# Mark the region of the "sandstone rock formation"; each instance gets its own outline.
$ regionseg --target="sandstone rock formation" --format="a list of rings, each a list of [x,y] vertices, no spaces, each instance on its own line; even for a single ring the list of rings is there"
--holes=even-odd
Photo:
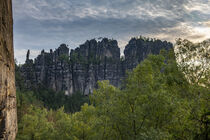
[[[128,46],[127,44],[124,51],[125,59],[125,68],[129,70],[134,68],[142,61],[149,55],[147,54],[159,54],[161,49],[163,49],[168,50],[172,48],[172,44],[170,42],[152,39],[142,37],[140,38],[133,38],[129,41]]]
[[[30,53],[28,50],[25,64],[21,68],[21,72],[24,77],[27,88],[37,87],[40,85],[44,85],[45,87],[54,89],[56,91],[64,91],[68,95],[79,91],[86,95],[87,95],[93,91],[93,89],[97,87],[97,81],[105,80],[109,80],[111,84],[112,84],[118,87],[121,85],[121,80],[125,78],[126,70],[134,69],[137,65],[139,63],[146,58],[148,54],[158,54],[162,48],[168,50],[172,48],[172,44],[165,41],[155,40],[146,40],[142,38],[135,38],[131,39],[126,47],[124,52],[125,58],[124,60],[120,58],[120,49],[116,40],[106,39],[108,38],[104,38],[100,41],[97,41],[94,39],[87,41],[79,47],[73,50],[71,50],[69,55],[69,50],[67,46],[63,44],[57,49],[48,53],[43,50],[39,56],[34,61],[28,58]]]
[[[15,70],[14,63],[13,42],[13,30],[12,9],[12,5],[11,0],[0,0],[0,139],[3,140],[14,140],[16,135],[17,129],[17,124],[16,103],[16,92],[15,83],[14,68]]]

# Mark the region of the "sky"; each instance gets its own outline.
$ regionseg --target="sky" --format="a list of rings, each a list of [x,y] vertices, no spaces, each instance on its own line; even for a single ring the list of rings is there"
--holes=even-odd
[[[70,49],[74,49],[86,41],[94,38],[105,37],[112,39],[116,39],[122,52],[131,37],[142,36],[154,38],[175,42],[176,38],[183,38],[188,39],[194,42],[198,42],[210,38],[210,0],[13,0],[14,37],[14,47],[15,57],[19,63],[24,63],[26,57],[26,53],[29,48],[31,51],[31,58],[35,57],[44,49],[47,51],[57,48],[62,43],[68,44]]]

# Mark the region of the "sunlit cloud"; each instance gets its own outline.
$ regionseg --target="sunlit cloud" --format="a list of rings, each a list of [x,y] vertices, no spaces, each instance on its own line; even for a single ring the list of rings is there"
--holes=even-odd
[[[210,21],[205,21],[207,22],[202,22],[201,24],[209,28],[210,28]]]
[[[198,41],[202,41],[202,40],[210,38],[210,27],[194,27],[194,32],[199,35],[204,37],[197,38],[199,39],[198,40]]]

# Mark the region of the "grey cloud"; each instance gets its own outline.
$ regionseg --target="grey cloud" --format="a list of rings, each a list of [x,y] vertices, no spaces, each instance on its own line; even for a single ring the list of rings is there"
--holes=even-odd
[[[61,43],[65,43],[69,44],[71,48],[74,48],[88,39],[94,38],[99,36],[113,38],[119,40],[121,45],[128,41],[130,37],[141,35],[174,41],[176,37],[192,38],[197,34],[193,32],[193,28],[199,26],[208,26],[203,22],[208,23],[210,20],[210,4],[209,0],[13,0],[14,8],[14,29],[15,49],[25,49],[32,48],[36,50],[55,48]],[[203,34],[198,34],[197,36],[201,38],[205,38]]]
[[[183,11],[183,5],[188,2],[185,0],[113,0],[100,0],[102,1],[96,0],[55,0],[19,0],[15,2],[15,13],[17,13],[17,16],[29,15],[40,20],[50,19],[65,20],[75,20],[79,18],[83,18],[87,16],[98,18],[99,17],[108,18],[112,17],[119,18],[129,16],[134,16],[137,18],[142,18],[142,16],[147,16],[145,17],[151,18],[151,16],[157,16],[165,14],[175,16]]]

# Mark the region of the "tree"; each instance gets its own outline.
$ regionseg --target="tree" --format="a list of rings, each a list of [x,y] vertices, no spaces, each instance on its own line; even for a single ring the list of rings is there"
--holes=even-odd
[[[206,40],[200,43],[193,43],[187,40],[178,39],[175,46],[176,52],[176,56],[179,66],[180,71],[184,73],[191,85],[191,89],[193,93],[193,97],[194,99],[192,108],[192,119],[194,119],[199,124],[198,127],[200,128],[200,132],[196,134],[196,139],[209,139],[210,136],[208,134],[210,130],[210,101],[209,103],[210,95],[209,93],[210,83],[210,40]]]
[[[95,136],[97,131],[95,127],[94,128],[96,121],[97,123],[97,119],[95,115],[95,108],[92,106],[87,105],[89,104],[85,104],[81,107],[81,111],[79,112],[74,113],[72,116],[72,137],[77,140],[87,140],[98,139]]]
[[[19,131],[17,136],[17,140],[19,139],[22,140],[50,140],[54,138],[54,132],[53,125],[50,121],[49,123],[46,118],[47,114],[47,110],[45,109],[38,108],[34,106],[31,105],[28,111],[28,114],[25,114],[22,118],[20,123],[19,124]]]
[[[167,58],[167,60],[162,56],[150,55],[147,59],[136,67],[128,76],[125,89],[121,90],[118,89],[109,84],[107,81],[99,82],[99,89],[95,90],[91,98],[92,104],[95,105],[97,117],[101,122],[97,128],[100,130],[101,125],[101,139],[167,139],[180,138],[187,137],[189,133],[182,134],[180,130],[182,130],[187,127],[185,123],[183,123],[187,121],[185,120],[191,113],[186,113],[183,118],[183,115],[186,110],[181,107],[188,105],[184,100],[179,101],[179,99],[184,97],[182,94],[184,87],[183,83],[185,82],[184,77],[178,70],[174,58]],[[171,91],[172,88],[176,88],[178,90]],[[176,133],[174,132],[179,131]]]
[[[176,53],[176,57],[179,65],[180,70],[183,72],[191,84],[194,84],[206,86],[210,87],[210,78],[209,80],[210,74],[210,40],[207,40],[200,43],[193,43],[187,40],[177,39],[175,46]]]
[[[95,126],[97,130],[98,138],[103,140],[104,139],[119,139],[121,136],[121,139],[123,134],[122,134],[118,124],[119,118],[121,116],[120,111],[121,111],[119,107],[123,105],[119,103],[121,94],[119,89],[109,84],[109,81],[105,81],[101,82],[98,82],[98,84],[99,88],[96,90],[94,90],[93,94],[90,98],[92,105],[94,105],[96,109],[96,115],[98,120]]]
[[[110,85],[107,81],[99,82],[99,88],[95,90],[91,98],[92,105],[94,105],[96,109],[96,114],[100,123],[96,124],[98,132],[97,133],[100,139],[174,139],[203,139],[207,134],[209,127],[200,123],[202,122],[201,117],[206,123],[207,118],[203,119],[204,110],[208,110],[209,104],[206,102],[209,96],[205,87],[200,87],[200,91],[202,92],[202,96],[195,95],[195,86],[188,83],[188,82],[184,75],[177,65],[173,51],[166,53],[162,52],[163,55],[151,55],[135,68],[133,72],[129,73],[126,81],[126,85],[124,89],[120,90]]]
[[[110,85],[108,81],[102,81],[98,83],[98,87],[90,97],[91,104],[86,103],[82,106],[80,111],[68,115],[64,110],[66,106],[70,106],[74,109],[79,107],[84,101],[77,103],[80,99],[80,95],[69,98],[64,98],[63,94],[52,94],[50,97],[51,92],[46,91],[42,91],[38,94],[39,98],[46,102],[53,107],[62,107],[57,110],[48,110],[35,104],[29,107],[27,105],[30,99],[34,100],[33,95],[29,95],[18,96],[18,106],[24,105],[24,112],[19,122],[19,133],[17,139],[58,139],[93,140],[102,139],[117,140],[115,139],[123,140],[127,139],[132,140],[143,139],[147,140],[156,139],[174,140],[179,139],[194,139],[198,140],[209,139],[210,101],[209,87],[200,83],[207,80],[203,80],[196,82],[188,79],[194,79],[189,77],[195,75],[190,73],[186,76],[187,73],[184,68],[177,64],[174,51],[161,51],[161,55],[150,55],[131,72],[129,73],[125,82],[125,86],[121,89]],[[65,103],[64,107],[60,106]],[[55,103],[55,106],[51,103]]]

